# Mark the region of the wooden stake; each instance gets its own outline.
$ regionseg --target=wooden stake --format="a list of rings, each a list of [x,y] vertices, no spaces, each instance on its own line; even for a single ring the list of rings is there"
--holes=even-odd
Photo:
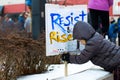
[[[64,62],[65,66],[65,76],[68,76],[68,66],[67,61]]]

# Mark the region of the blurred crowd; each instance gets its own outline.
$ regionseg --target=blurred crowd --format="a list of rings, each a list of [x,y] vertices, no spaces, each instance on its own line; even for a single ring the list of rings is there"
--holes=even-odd
[[[3,31],[11,30],[22,31],[26,31],[28,33],[28,37],[32,36],[30,35],[31,33],[31,13],[29,12],[23,12],[21,13],[20,13],[18,17],[13,19],[11,15],[9,14],[3,15],[5,16],[0,16],[0,30]]]

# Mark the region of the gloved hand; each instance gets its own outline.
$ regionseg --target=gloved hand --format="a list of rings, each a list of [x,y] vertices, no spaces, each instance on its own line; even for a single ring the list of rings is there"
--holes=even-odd
[[[68,61],[66,62],[70,63],[70,58],[69,60],[70,54],[68,53],[64,53],[61,55],[61,59],[64,61]]]

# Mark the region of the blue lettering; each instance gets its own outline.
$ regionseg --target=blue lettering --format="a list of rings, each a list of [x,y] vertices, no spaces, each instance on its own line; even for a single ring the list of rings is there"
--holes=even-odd
[[[69,21],[70,16],[67,16],[66,19],[68,22],[69,23],[64,23],[64,26],[69,26],[70,24],[70,19]]]
[[[84,21],[85,16],[87,16],[87,13],[86,15],[84,11],[81,11],[81,13],[77,15],[74,15],[72,11],[70,14],[71,15],[65,16],[63,17],[61,14],[57,13],[52,13],[50,14],[51,18],[52,28],[53,31],[55,28],[55,26],[56,24],[59,29],[60,27],[60,30],[64,33],[68,32],[67,31],[65,27],[64,29],[65,25],[67,27],[71,25],[72,25],[78,21],[81,21],[79,20]]]
[[[82,14],[78,15],[82,17],[82,21],[84,21],[84,18],[87,14],[84,13],[84,11],[82,11]]]
[[[66,30],[61,26],[62,21],[60,20],[62,19],[60,14],[56,14],[52,13],[50,14],[51,18],[52,28],[54,31],[54,26],[55,24],[59,26],[57,27],[61,27],[60,28],[65,34]]]
[[[79,21],[79,16],[76,16],[74,19],[76,22]]]

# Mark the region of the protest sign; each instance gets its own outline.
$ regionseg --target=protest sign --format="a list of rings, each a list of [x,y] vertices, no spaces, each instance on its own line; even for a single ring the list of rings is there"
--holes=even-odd
[[[77,21],[83,21],[87,22],[87,5],[69,5],[67,6],[55,4],[46,4],[45,7],[45,15],[46,19],[45,17],[46,27],[45,26],[46,30],[46,56],[58,55],[60,52],[67,51],[74,51],[76,48],[76,44],[77,44],[75,40],[72,40],[72,33],[74,25]]]

